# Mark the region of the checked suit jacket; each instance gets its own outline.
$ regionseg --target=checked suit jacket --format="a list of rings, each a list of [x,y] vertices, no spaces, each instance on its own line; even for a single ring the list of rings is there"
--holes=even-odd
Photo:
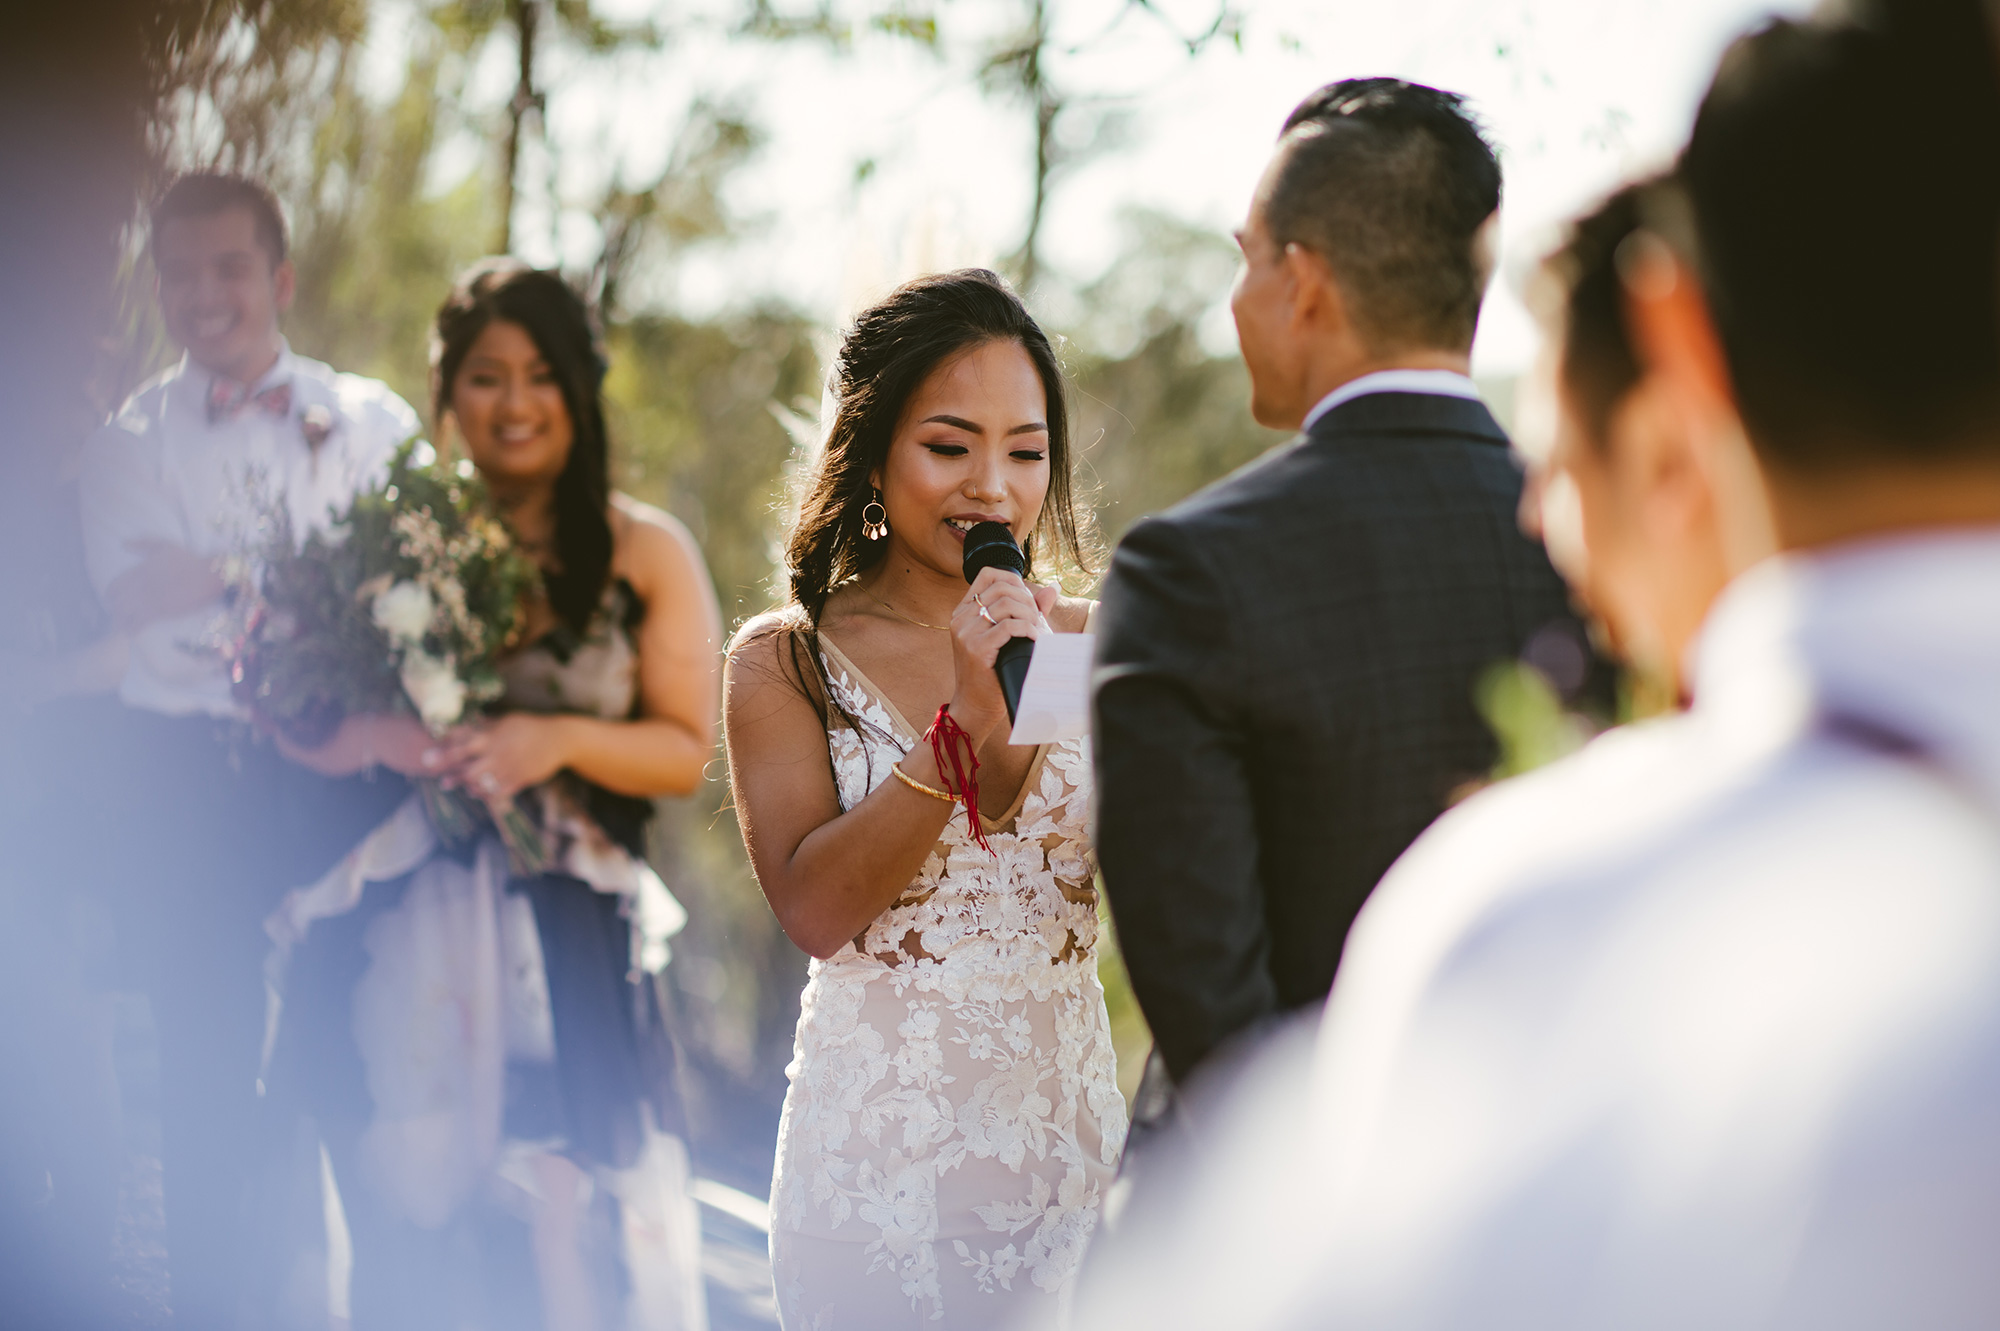
[[[1230,1039],[1327,995],[1349,927],[1379,878],[1464,784],[1488,773],[1498,746],[1474,699],[1479,676],[1555,632],[1587,659],[1565,589],[1539,545],[1522,534],[1517,515],[1523,481],[1502,429],[1479,400],[1410,392],[1376,392],[1339,404],[1302,435],[1173,508],[1135,524],[1116,550],[1102,593],[1094,693],[1099,857],[1115,926],[1134,990],[1176,1085]]]

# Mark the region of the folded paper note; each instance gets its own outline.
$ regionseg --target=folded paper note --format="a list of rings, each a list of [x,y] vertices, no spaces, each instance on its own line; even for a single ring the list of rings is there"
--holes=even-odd
[[[1023,686],[1009,743],[1016,745],[1037,745],[1075,738],[1089,732],[1090,682],[1095,640],[1094,634],[1044,633],[1036,642],[1030,668]]]

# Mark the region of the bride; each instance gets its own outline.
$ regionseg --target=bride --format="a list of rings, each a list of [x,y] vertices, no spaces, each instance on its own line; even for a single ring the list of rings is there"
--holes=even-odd
[[[1078,555],[1064,386],[1048,339],[997,276],[974,269],[912,281],[858,318],[838,353],[838,410],[786,552],[793,603],[746,625],[733,644],[725,681],[725,721],[737,808],[757,877],[786,933],[811,955],[773,1182],[772,1253],[784,1328],[1034,1325],[1053,1321],[1091,1232],[1127,1125],[1096,963],[1097,911],[1088,833],[1088,741],[1013,748],[992,663],[1009,637],[1085,629],[1093,605],[989,568],[968,588],[960,572],[965,531],[975,521],[1003,521],[1033,559]]]

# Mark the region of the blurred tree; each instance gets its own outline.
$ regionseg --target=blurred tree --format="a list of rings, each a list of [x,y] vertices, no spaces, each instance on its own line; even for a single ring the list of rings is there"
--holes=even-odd
[[[1033,117],[1032,186],[1030,209],[1021,243],[1008,262],[1022,291],[1034,290],[1042,275],[1040,239],[1052,191],[1061,174],[1104,152],[1115,149],[1124,141],[1126,126],[1117,98],[1093,95],[1057,82],[1050,67],[1055,56],[1078,54],[1112,34],[1130,15],[1138,14],[1165,25],[1192,58],[1218,38],[1241,45],[1241,16],[1230,0],[1218,0],[1209,26],[1191,34],[1181,31],[1154,0],[1126,0],[1103,30],[1080,42],[1064,46],[1054,36],[1060,0],[1023,0],[1021,22],[986,51],[979,65],[978,77],[987,91],[1016,98],[1028,107]]]
[[[1237,263],[1233,244],[1221,236],[1158,212],[1139,210],[1126,214],[1120,255],[1101,277],[1083,289],[1076,304],[1083,313],[1066,345],[1067,368],[1077,381],[1077,435],[1092,479],[1099,527],[1107,542],[1114,542],[1136,519],[1168,506],[1283,441],[1285,435],[1259,427],[1250,416],[1248,378],[1239,357],[1204,345],[1204,324],[1213,329]]]
[[[581,0],[166,0],[153,157],[163,168],[215,162],[265,175],[291,210],[301,283],[287,331],[300,351],[385,380],[416,404],[427,399],[426,329],[448,282],[532,201],[524,149],[557,154],[538,116],[616,52],[646,48],[674,60],[679,27],[607,24]],[[772,603],[789,484],[815,444],[824,329],[798,311],[770,306],[695,320],[663,303],[661,275],[698,245],[728,245],[743,229],[727,203],[728,184],[764,141],[751,107],[701,91],[700,70],[679,75],[686,106],[662,166],[635,181],[609,161],[577,199],[548,201],[596,222],[600,243],[576,275],[602,312],[612,369],[606,385],[621,487],[680,516],[702,543],[732,625]],[[1119,261],[1076,295],[1063,356],[1078,387],[1078,433],[1106,536],[1234,468],[1278,438],[1250,422],[1244,373],[1215,322],[1236,261],[1227,240],[1157,214],[1130,214]],[[805,960],[779,931],[748,870],[719,760],[694,799],[664,803],[652,857],[691,913],[669,971],[707,1168],[751,1189],[763,1186]],[[1014,265],[1024,282],[1047,280],[1037,249],[1044,209],[1060,174],[1117,133],[1115,103],[1051,81],[1053,0],[1033,0],[1018,38],[979,55],[995,92],[1017,92],[1036,108],[1035,206]],[[934,48],[942,42],[935,7],[904,2],[793,6],[749,0],[726,21],[733,41],[815,42],[838,54],[871,31]],[[122,392],[160,362],[142,264],[130,266]],[[1120,985],[1115,954],[1106,958],[1123,1062],[1144,1055],[1145,1026]],[[474,70],[505,53],[516,76],[501,100],[475,97]],[[386,76],[379,46],[364,60],[370,21],[392,13],[399,25]],[[1188,48],[1235,36],[1227,5]],[[1119,15],[1163,22],[1147,0],[1129,0]]]
[[[515,44],[517,76],[513,94],[507,105],[496,251],[503,254],[513,250],[513,221],[519,194],[522,151],[530,124],[548,146],[545,126],[549,92],[537,81],[537,58],[552,35],[543,25],[552,18],[557,31],[593,55],[607,55],[635,47],[658,47],[664,39],[660,29],[650,22],[622,23],[608,21],[596,13],[591,0],[504,0],[505,22],[511,26]],[[460,6],[466,26],[472,30],[489,29],[499,7],[494,0],[467,0]]]
[[[764,140],[761,131],[738,107],[698,97],[688,112],[664,167],[650,184],[630,190],[615,176],[597,206],[596,214],[603,242],[586,284],[594,304],[609,322],[622,316],[626,279],[647,263],[697,243],[725,239],[735,230],[735,221],[722,202],[722,190],[729,176],[749,159]]]
[[[661,313],[640,314],[613,326],[607,395],[612,403],[621,488],[671,511],[689,526],[705,552],[728,624],[767,608],[776,532],[793,441],[768,406],[815,395],[819,371],[810,322],[792,311],[763,310],[699,324]],[[680,1009],[678,1027],[692,1069],[690,1111],[703,1129],[704,1163],[738,1186],[759,1190],[768,1183],[769,1154],[806,961],[777,926],[750,872],[728,797],[726,769],[719,755],[702,790],[690,800],[665,803],[655,832],[652,859],[691,915],[671,968]]]
[[[153,8],[147,44],[154,111],[148,119],[155,172],[196,160],[212,166],[254,172],[266,171],[294,147],[305,118],[300,111],[317,99],[359,41],[368,24],[369,0],[163,0]]]

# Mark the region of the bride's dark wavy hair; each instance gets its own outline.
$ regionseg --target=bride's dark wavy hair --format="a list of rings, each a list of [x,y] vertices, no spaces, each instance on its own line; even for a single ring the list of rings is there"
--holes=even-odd
[[[932,374],[959,355],[992,342],[1015,342],[1028,354],[1045,389],[1051,481],[1034,529],[1023,545],[1032,577],[1039,551],[1054,568],[1090,569],[1085,526],[1077,514],[1067,390],[1051,341],[1006,282],[988,269],[966,269],[913,279],[858,316],[840,344],[831,382],[838,406],[824,445],[806,482],[797,520],[785,548],[784,565],[795,615],[791,627],[790,664],[800,686],[827,720],[827,705],[846,716],[827,684],[817,639],[822,612],[833,591],[881,561],[887,544],[864,539],[861,514],[873,496],[869,476],[885,464],[895,430],[911,397]]]
[[[553,559],[543,578],[551,608],[561,621],[578,634],[585,632],[602,599],[612,562],[613,539],[608,512],[610,495],[607,429],[600,391],[607,365],[594,321],[585,300],[556,272],[536,269],[513,258],[488,258],[477,263],[461,275],[435,316],[430,347],[434,424],[450,409],[451,388],[470,348],[493,322],[510,322],[524,329],[554,374],[570,418],[573,439],[565,467],[555,482]]]

